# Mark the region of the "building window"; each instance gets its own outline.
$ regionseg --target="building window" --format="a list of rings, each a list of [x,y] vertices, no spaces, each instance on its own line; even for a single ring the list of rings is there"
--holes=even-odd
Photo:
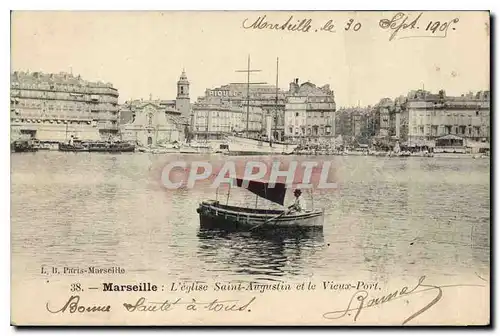
[[[299,112],[296,112],[296,117],[300,116],[299,115]]]

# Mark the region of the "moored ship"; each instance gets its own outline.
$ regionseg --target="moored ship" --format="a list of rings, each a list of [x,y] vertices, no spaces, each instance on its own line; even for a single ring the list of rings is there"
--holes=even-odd
[[[228,147],[225,153],[228,155],[239,155],[243,156],[250,155],[273,155],[292,154],[298,146],[298,145],[275,141],[273,140],[271,135],[272,125],[267,129],[267,135],[261,135],[260,138],[253,138],[249,136],[250,132],[249,126],[250,96],[250,87],[249,76],[247,82],[246,113],[247,123],[245,133],[246,136],[234,134],[227,136]],[[278,84],[279,59],[277,59],[276,66],[276,86],[275,109],[277,112],[279,83]],[[256,70],[250,70],[250,56],[248,59],[248,70],[242,70],[240,71],[249,73]],[[272,122],[273,118],[270,118],[270,125]]]
[[[275,154],[279,155],[284,154],[291,154],[294,152],[298,145],[284,143],[271,141],[263,139],[258,139],[248,138],[237,136],[228,136],[228,155],[270,155]]]
[[[125,142],[110,142],[98,141],[88,142],[76,140],[71,143],[59,143],[58,151],[69,152],[104,152],[108,153],[127,152],[135,152],[135,145]]]
[[[38,146],[36,141],[32,140],[15,140],[15,141],[11,143],[11,152],[35,152],[39,150],[39,146]]]

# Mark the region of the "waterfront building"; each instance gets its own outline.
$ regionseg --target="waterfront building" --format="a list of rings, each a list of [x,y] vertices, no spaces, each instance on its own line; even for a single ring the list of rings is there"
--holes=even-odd
[[[284,136],[287,141],[296,142],[301,142],[301,140],[305,141],[307,124],[307,119],[306,115],[307,107],[307,96],[289,96],[286,101],[285,110],[285,132]]]
[[[333,140],[335,135],[335,116],[336,106],[333,92],[328,84],[318,88],[314,83],[306,82],[299,85],[299,79],[295,78],[290,84],[285,111],[285,140],[313,143],[324,142],[329,142]]]
[[[433,140],[446,135],[454,135],[467,140],[489,142],[490,138],[490,92],[486,91],[464,94],[458,97],[447,96],[443,89],[437,94],[422,90],[410,91],[403,108],[401,118],[402,127],[406,128],[405,132],[408,141]]]
[[[232,104],[225,102],[221,102],[215,103],[207,101],[199,101],[193,105],[194,124],[193,128],[194,138],[197,140],[221,140],[226,134],[230,134],[236,132],[241,132],[244,128],[242,117],[242,112],[241,107],[236,104]]]
[[[424,147],[431,148],[436,146],[437,140],[447,140],[451,139],[458,140],[454,143],[462,143],[464,147],[482,147],[490,141],[490,95],[489,91],[472,92],[458,96],[447,96],[443,89],[436,94],[423,90],[415,90],[410,92],[405,96],[400,96],[393,100],[386,98],[381,99],[379,103],[374,106],[375,125],[374,140],[380,144],[394,145],[397,140],[407,147]]]
[[[243,83],[225,85],[212,89],[207,89],[204,96],[199,98],[193,106],[193,115],[192,122],[195,139],[223,139],[227,134],[244,133],[252,137],[259,138],[263,136],[279,141],[290,141],[297,142],[312,141],[317,142],[324,139],[333,138],[335,133],[335,105],[334,96],[328,85],[320,87],[308,82],[299,85],[297,78],[291,85],[289,91],[278,89],[273,85],[262,84],[250,85],[247,105],[247,85]]]
[[[207,89],[204,96],[198,98],[197,102],[193,104],[193,131],[195,139],[223,139],[226,135],[236,133],[246,133],[252,137],[258,137],[269,132],[270,128],[275,134],[275,139],[283,136],[283,119],[284,93],[278,90],[278,105],[276,105],[276,87],[271,85],[250,85],[249,103],[247,105],[247,84],[228,84],[212,89]]]
[[[132,112],[132,118],[128,123],[121,125],[121,134],[122,140],[133,142],[141,146],[155,146],[162,144],[185,141],[186,137],[186,129],[189,124],[189,119],[179,111],[170,107],[162,106],[160,99],[155,101],[135,101],[129,102],[129,107]]]
[[[177,82],[177,92],[176,99],[171,100],[159,99],[153,100],[151,95],[148,100],[158,105],[161,108],[165,110],[176,111],[180,113],[183,118],[190,118],[192,113],[192,109],[189,92],[190,88],[190,83],[188,79],[184,68]],[[125,102],[124,106],[125,110],[132,104],[143,105],[144,101],[142,100],[133,100],[129,102]]]
[[[120,108],[120,111],[122,124],[120,128],[122,140],[131,141],[143,146],[154,146],[165,143],[171,143],[175,141],[186,141],[190,132],[191,117],[192,111],[190,100],[189,91],[190,84],[186,75],[185,70],[183,70],[177,83],[177,94],[175,100],[169,100],[159,99],[153,100],[150,95],[149,100],[138,99],[125,102]]]
[[[394,102],[389,98],[382,98],[378,104],[374,106],[376,118],[378,119],[378,128],[375,136],[382,137],[389,137],[392,133],[392,129],[393,131],[391,120],[394,113]]]
[[[87,81],[78,76],[63,72],[59,73],[25,72],[16,71],[11,74],[11,132],[13,139],[24,135],[44,141],[50,141],[57,142],[69,139],[72,135],[87,140],[107,139],[116,136],[119,124],[118,91],[111,83],[95,82]]]

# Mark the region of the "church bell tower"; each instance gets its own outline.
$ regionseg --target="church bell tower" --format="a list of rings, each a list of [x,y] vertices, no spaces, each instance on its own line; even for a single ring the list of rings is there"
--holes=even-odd
[[[177,83],[176,109],[180,111],[183,116],[190,117],[190,107],[189,86],[190,84],[187,78],[184,68],[182,73]]]

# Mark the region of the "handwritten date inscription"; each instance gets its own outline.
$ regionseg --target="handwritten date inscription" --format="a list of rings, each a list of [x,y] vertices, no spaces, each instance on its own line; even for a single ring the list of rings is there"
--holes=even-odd
[[[450,30],[456,30],[456,26],[460,18],[454,18],[450,20],[432,20],[426,19],[424,12],[409,12],[411,13],[398,12],[390,18],[386,18],[378,20],[378,29],[389,32],[389,42],[398,39],[425,37],[445,38]],[[344,21],[335,21],[331,19],[322,21],[314,21],[310,18],[298,18],[292,15],[285,20],[274,20],[267,17],[267,15],[262,15],[255,18],[245,18],[242,23],[242,28],[248,30],[283,31],[309,33],[310,32],[317,32],[338,33],[339,31],[348,32],[359,32],[363,28],[363,23],[351,18]],[[370,27],[368,24],[368,29],[377,27]]]
[[[379,27],[390,32],[389,42],[393,40],[401,33],[406,33],[406,35],[397,37],[399,38],[397,39],[423,37],[431,37],[446,38],[449,29],[453,30],[457,29],[453,26],[460,21],[457,17],[448,21],[424,21],[422,12],[413,16],[409,14],[401,12],[399,12],[390,19],[381,19],[379,22]],[[422,22],[424,25],[420,26]]]
[[[307,33],[312,31],[315,32],[325,32],[336,33],[336,24],[332,19],[317,24],[310,18],[297,19],[292,15],[286,20],[279,22],[268,20],[267,16],[263,15],[256,18],[255,20],[247,18],[243,21],[242,26],[245,29],[250,30],[268,30],[283,31],[302,32]],[[342,25],[344,25],[343,30],[346,31],[359,31],[363,25],[353,19],[350,19]]]

